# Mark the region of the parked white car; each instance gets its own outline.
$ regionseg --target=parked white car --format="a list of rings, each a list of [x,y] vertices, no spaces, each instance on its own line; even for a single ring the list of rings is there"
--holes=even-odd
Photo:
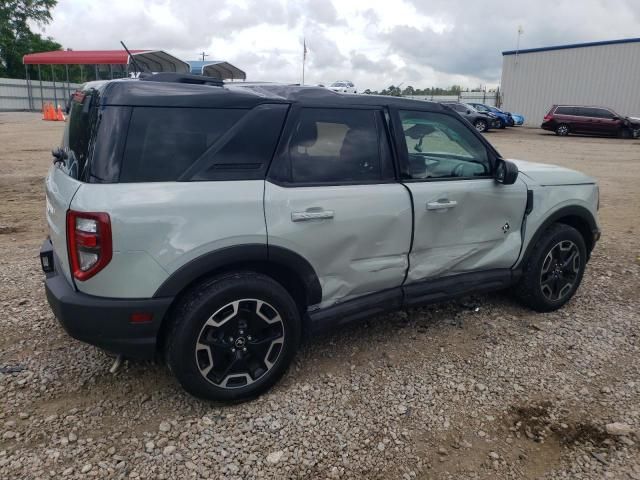
[[[327,88],[333,91],[341,93],[350,93],[354,94],[357,93],[356,87],[352,82],[348,81],[337,81],[333,83]]]

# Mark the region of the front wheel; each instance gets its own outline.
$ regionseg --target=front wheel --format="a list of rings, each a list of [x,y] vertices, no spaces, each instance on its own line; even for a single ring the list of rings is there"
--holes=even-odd
[[[295,302],[282,286],[267,276],[252,272],[238,272],[215,277],[198,286],[183,299],[175,312],[172,325],[166,337],[165,355],[168,366],[185,390],[198,397],[211,400],[234,401],[250,399],[268,390],[284,374],[295,355],[300,339],[300,316]]]
[[[580,284],[585,270],[587,255],[585,243],[581,234],[574,228],[565,224],[554,224],[546,230],[538,241],[523,268],[523,275],[515,289],[516,295],[523,304],[539,312],[548,312],[560,308],[572,298]]]
[[[474,121],[474,126],[476,129],[478,131],[482,133],[482,132],[486,132],[488,128],[488,126],[487,122],[481,119]]]
[[[631,128],[624,127],[620,129],[618,133],[618,137],[624,139],[630,139],[634,137],[634,132]]]

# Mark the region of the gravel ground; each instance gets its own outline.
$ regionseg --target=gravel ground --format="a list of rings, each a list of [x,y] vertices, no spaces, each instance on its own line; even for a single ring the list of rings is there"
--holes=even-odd
[[[603,238],[596,248],[581,288],[573,301],[559,312],[538,315],[524,309],[501,293],[378,317],[340,330],[304,345],[291,370],[271,392],[252,402],[233,406],[200,402],[184,393],[162,365],[127,362],[116,375],[108,374],[111,359],[101,351],[68,338],[51,313],[44,297],[36,250],[44,237],[42,180],[49,165],[48,150],[57,143],[64,125],[39,121],[37,114],[0,114],[0,279],[0,478],[338,478],[429,479],[640,479],[640,189],[640,141],[574,137],[560,138],[532,129],[512,129],[487,135],[505,156],[555,163],[580,169],[599,178],[601,185]]]

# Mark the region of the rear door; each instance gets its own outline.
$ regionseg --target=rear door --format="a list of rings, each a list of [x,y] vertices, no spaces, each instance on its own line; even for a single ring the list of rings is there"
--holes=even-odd
[[[322,289],[322,307],[363,295],[401,286],[405,276],[411,239],[412,221],[411,201],[407,189],[395,180],[390,147],[382,110],[375,108],[331,108],[295,107],[290,114],[281,143],[265,184],[265,211],[269,247],[274,245],[293,251],[309,261],[318,275]]]
[[[409,259],[408,284],[461,273],[510,268],[517,260],[522,242],[521,227],[526,203],[527,187],[521,179],[512,185],[497,184],[493,177],[494,155],[469,127],[451,115],[426,111],[400,110],[394,113],[394,122],[398,125],[397,132],[404,182],[411,192],[414,205],[414,239]]]

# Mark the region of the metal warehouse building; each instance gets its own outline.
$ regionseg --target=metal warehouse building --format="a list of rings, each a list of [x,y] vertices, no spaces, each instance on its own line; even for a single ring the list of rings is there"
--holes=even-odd
[[[503,63],[501,89],[502,93],[502,106],[504,110],[524,114],[526,125],[539,126],[544,116],[553,104],[571,104],[609,107],[622,115],[640,115],[640,38],[576,44],[503,52]]]

